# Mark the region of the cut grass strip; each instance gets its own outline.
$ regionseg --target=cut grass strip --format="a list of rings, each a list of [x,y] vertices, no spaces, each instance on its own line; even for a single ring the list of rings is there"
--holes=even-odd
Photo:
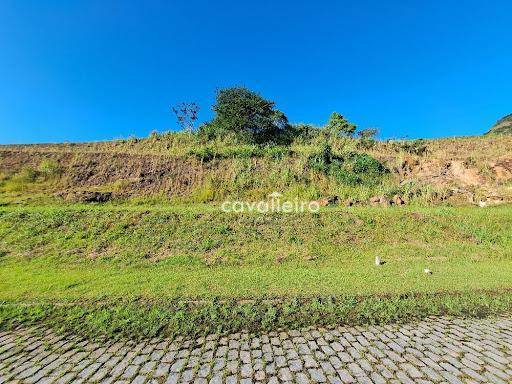
[[[14,261],[0,263],[0,300],[30,302],[36,301],[67,302],[115,297],[134,298],[143,297],[150,300],[161,298],[170,300],[182,298],[193,299],[210,299],[216,297],[239,299],[267,297],[362,295],[388,295],[414,292],[419,293],[451,292],[455,291],[500,290],[511,288],[512,270],[512,260],[472,261],[440,261],[429,266],[433,271],[432,276],[422,272],[426,265],[424,260],[399,261],[389,262],[379,267],[373,266],[373,260],[368,260],[340,263],[333,265],[312,265],[308,267],[297,265],[230,267],[194,267],[155,265],[142,267],[110,265],[106,263],[83,266],[57,267],[47,261]]]

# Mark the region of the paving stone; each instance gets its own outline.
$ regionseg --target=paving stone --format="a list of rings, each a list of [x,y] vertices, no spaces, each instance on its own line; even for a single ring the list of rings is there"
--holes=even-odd
[[[319,366],[317,361],[310,355],[303,355],[304,363],[305,368],[315,368]]]
[[[305,373],[301,372],[300,372],[296,374],[295,379],[297,384],[307,384],[311,383],[310,379],[308,377]]]
[[[166,377],[171,369],[173,368],[168,364],[166,363],[161,363],[155,368],[153,376],[156,377]],[[177,366],[179,367],[175,367],[175,370],[172,372],[178,372],[176,369],[181,367]]]
[[[223,383],[222,376],[221,374],[217,374],[213,375],[209,382],[209,384],[221,384]]]
[[[449,318],[430,318],[411,324],[374,326],[338,327],[334,329],[314,328],[256,335],[241,333],[223,336],[211,335],[193,340],[180,337],[173,340],[156,338],[139,342],[126,341],[102,344],[100,340],[85,340],[72,335],[58,335],[41,329],[21,328],[14,331],[0,333],[0,384],[21,382],[26,383],[148,383],[154,384],[173,383],[365,383],[429,384],[446,383],[512,383],[512,319],[509,314],[498,317],[476,320]]]
[[[131,383],[132,384],[141,384],[145,383],[147,378],[146,376],[139,375],[135,377]]]
[[[242,378],[247,378],[251,377],[253,373],[253,369],[251,365],[249,364],[242,364],[240,370],[240,374]]]
[[[139,368],[138,366],[134,365],[129,365],[124,372],[122,376],[123,379],[129,379],[133,378],[136,374]]]
[[[278,374],[278,378],[282,381],[291,381],[293,380],[293,376],[292,373],[288,367],[279,369]]]
[[[323,370],[317,369],[309,369],[308,371],[313,382],[316,383],[324,383],[327,381],[326,377],[322,371]]]
[[[179,359],[181,360],[177,360],[170,368],[170,371],[173,372],[181,372],[184,368],[187,362],[187,360],[183,359]]]

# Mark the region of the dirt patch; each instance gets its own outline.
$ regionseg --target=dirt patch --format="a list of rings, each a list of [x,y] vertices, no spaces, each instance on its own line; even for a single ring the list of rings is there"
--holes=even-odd
[[[76,202],[89,203],[93,202],[102,203],[109,201],[113,198],[112,192],[83,191],[74,191],[76,192],[65,193],[67,192],[57,194],[57,196],[62,197],[67,201]]]
[[[63,172],[61,180],[54,188],[63,195],[74,194],[76,190],[89,190],[93,187],[99,187],[128,195],[146,195],[160,193],[171,195],[184,195],[188,193],[197,185],[202,183],[208,166],[193,158],[184,158],[156,155],[155,156],[117,153],[73,153],[0,151],[0,172],[7,174],[14,174],[24,168],[29,167],[36,169],[44,159],[53,159],[63,166]]]
[[[497,161],[492,163],[491,163],[490,167],[496,176],[496,180],[501,183],[506,183],[512,180],[512,158],[502,158]]]
[[[458,184],[465,186],[476,186],[481,185],[485,182],[483,178],[475,168],[471,168],[467,166],[464,162],[460,161],[453,161],[446,164],[445,173],[450,179]]]

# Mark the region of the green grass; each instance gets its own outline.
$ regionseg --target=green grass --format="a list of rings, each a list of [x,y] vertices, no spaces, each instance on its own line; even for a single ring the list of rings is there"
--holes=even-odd
[[[512,207],[479,208],[463,207],[326,208],[317,214],[225,214],[215,205],[166,206],[162,205],[107,204],[87,205],[0,207],[0,302],[0,327],[10,327],[15,324],[43,322],[90,334],[105,334],[109,336],[159,334],[202,334],[213,331],[260,330],[318,324],[400,321],[435,314],[483,315],[512,309]],[[373,263],[375,255],[387,262],[378,268]],[[434,272],[430,275],[423,273],[425,266]]]
[[[227,300],[205,300],[198,302],[175,300],[125,300],[121,299],[66,305],[45,304],[21,305],[17,303],[0,303],[0,328],[7,329],[21,325],[47,325],[59,331],[71,332],[92,337],[105,336],[112,338],[136,338],[160,336],[195,336],[218,333],[246,331],[253,332],[296,328],[308,326],[331,326],[339,324],[374,324],[415,320],[430,315],[451,315],[469,317],[481,317],[512,310],[512,293],[503,291],[500,295],[486,292],[473,292],[460,294],[408,295],[381,297],[375,296],[363,297],[351,296],[303,298],[284,298],[276,300],[260,299],[249,301]]]
[[[497,290],[510,288],[512,261],[478,262],[445,262],[432,266],[434,273],[430,276],[423,273],[424,262],[412,262],[388,263],[380,268],[373,267],[370,260],[366,262],[354,262],[344,265],[297,267],[288,265],[267,267],[175,267],[162,265],[141,267],[119,267],[103,264],[92,266],[70,267],[56,267],[47,263],[38,262],[2,263],[0,270],[1,289],[0,300],[43,301],[62,302],[109,297],[141,298],[152,299],[161,297],[198,299],[219,297],[234,298],[282,297],[355,294],[362,295],[384,295],[416,292],[420,293],[454,291],[470,291],[488,289]]]

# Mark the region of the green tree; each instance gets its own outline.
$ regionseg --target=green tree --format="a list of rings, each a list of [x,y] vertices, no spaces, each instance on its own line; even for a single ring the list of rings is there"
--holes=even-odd
[[[356,125],[349,122],[340,114],[334,111],[330,116],[329,120],[326,127],[329,132],[334,135],[339,136],[345,136],[352,137],[356,130]]]
[[[216,102],[213,107],[215,113],[215,117],[212,121],[205,125],[203,129],[209,132],[216,132],[219,134],[234,133],[241,141],[260,144],[279,141],[280,137],[288,127],[288,120],[284,113],[275,108],[275,103],[265,99],[257,93],[242,87],[228,88],[222,89],[217,92]]]

